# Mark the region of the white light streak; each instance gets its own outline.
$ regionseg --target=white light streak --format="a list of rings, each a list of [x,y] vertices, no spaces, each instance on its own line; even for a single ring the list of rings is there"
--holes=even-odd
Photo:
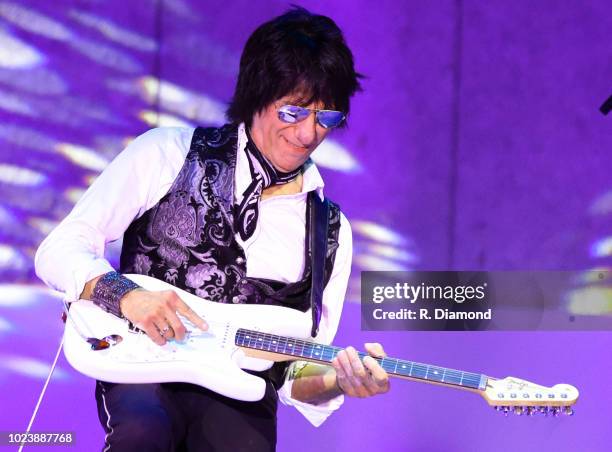
[[[24,186],[38,186],[46,180],[46,176],[39,172],[23,167],[4,163],[0,163],[0,182],[10,184]]]
[[[85,192],[86,190],[78,188],[72,188],[67,190],[66,190],[64,194],[65,198],[71,202],[71,203],[76,204],[81,198]]]
[[[356,173],[362,170],[361,166],[357,160],[351,155],[350,151],[335,141],[330,139],[326,139],[317,147],[311,156],[313,160],[317,165],[342,172],[351,173]]]
[[[11,113],[15,113],[33,117],[39,116],[30,105],[24,101],[21,97],[5,91],[0,90],[0,108]]]
[[[4,124],[0,123],[0,137],[6,141],[19,146],[45,152],[52,152],[55,145],[55,140],[48,135],[39,132],[33,128],[24,127],[11,124]]]
[[[45,362],[41,360],[24,356],[18,356],[2,355],[0,361],[0,366],[6,369],[28,377],[40,379],[46,379],[51,367],[51,362]],[[58,366],[56,366],[53,376],[54,379],[64,379],[68,376],[67,372],[62,369]]]
[[[39,231],[45,236],[46,236],[57,226],[57,222],[49,220],[45,218],[37,217],[32,217],[27,220],[27,223]]]
[[[36,94],[57,95],[64,94],[67,90],[67,86],[61,77],[54,72],[44,67],[36,67],[25,69],[10,69],[0,68],[0,82],[13,88],[22,91]]]
[[[44,59],[41,53],[24,42],[8,34],[1,29],[0,30],[0,67],[15,69],[24,69],[31,68],[41,63]]]
[[[406,271],[410,269],[410,268],[404,265],[393,260],[382,258],[378,256],[359,254],[354,259],[355,263],[365,270],[382,271]]]
[[[126,53],[108,45],[84,39],[76,39],[70,41],[70,45],[76,50],[93,61],[103,66],[127,73],[135,73],[143,70],[139,62]]]
[[[386,258],[409,263],[414,263],[418,261],[418,258],[412,253],[400,248],[393,246],[384,245],[375,243],[367,243],[363,246],[365,249],[364,254],[370,254],[375,255]],[[361,243],[356,244],[361,248]]]
[[[56,149],[74,163],[84,168],[96,171],[101,171],[105,169],[109,162],[108,160],[103,157],[96,151],[82,146],[66,143],[57,143]]]
[[[153,52],[158,48],[155,40],[128,30],[104,18],[84,12],[75,10],[71,10],[69,15],[78,22],[83,25],[94,29],[98,31],[107,38],[112,41],[137,50],[148,52]]]
[[[19,308],[33,305],[38,303],[43,299],[53,298],[54,300],[61,301],[63,296],[61,293],[48,289],[47,287],[22,284],[0,284],[0,307],[4,308],[13,307]],[[0,245],[0,255],[2,252],[2,247],[5,245]]]
[[[225,105],[203,94],[188,90],[175,84],[152,77],[149,76],[140,78],[139,82],[143,99],[151,104],[159,103],[162,109],[174,114],[193,120],[198,123],[221,124],[225,121]]]
[[[353,231],[365,237],[379,242],[397,245],[403,245],[406,243],[406,239],[400,234],[382,225],[371,222],[358,220],[351,222]]]
[[[144,110],[139,113],[138,117],[147,124],[152,127],[194,127],[194,125],[176,116],[168,114],[162,113],[158,113],[154,111],[148,110]]]
[[[597,241],[592,245],[591,250],[591,256],[598,258],[603,257],[612,256],[612,236],[608,236]]]
[[[0,16],[12,23],[29,32],[47,37],[55,40],[66,41],[72,37],[70,31],[60,23],[41,14],[32,10],[19,5],[13,2],[2,2],[0,5]]]

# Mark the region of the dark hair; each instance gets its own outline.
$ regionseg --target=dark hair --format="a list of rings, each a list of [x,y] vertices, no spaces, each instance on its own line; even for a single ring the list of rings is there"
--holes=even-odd
[[[350,98],[356,91],[361,90],[359,79],[363,77],[355,71],[352,53],[346,44],[341,31],[333,20],[325,16],[313,14],[303,8],[295,6],[287,12],[259,26],[248,39],[241,56],[239,73],[235,91],[226,114],[231,122],[244,122],[250,127],[253,116],[264,109],[273,102],[293,92],[299,92],[303,98],[298,100],[301,105],[307,105],[313,102],[321,102],[326,108],[339,110],[347,114],[350,108]]]

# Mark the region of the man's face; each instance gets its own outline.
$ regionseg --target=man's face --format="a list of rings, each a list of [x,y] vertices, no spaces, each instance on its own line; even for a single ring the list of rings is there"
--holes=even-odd
[[[272,164],[278,171],[287,172],[294,170],[302,165],[316,148],[325,138],[330,130],[324,128],[317,123],[314,111],[304,120],[293,124],[285,123],[278,118],[277,108],[287,104],[298,105],[298,96],[286,96],[269,105],[262,111],[254,115],[250,131],[252,137],[260,151]],[[312,103],[306,108],[325,108],[319,103]]]

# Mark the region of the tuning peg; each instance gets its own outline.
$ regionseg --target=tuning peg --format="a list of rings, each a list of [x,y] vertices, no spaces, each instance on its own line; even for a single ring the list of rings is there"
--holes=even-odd
[[[502,409],[503,412],[506,417],[507,417],[510,411],[510,407],[506,406],[505,405]]]
[[[515,415],[522,416],[524,412],[524,407],[520,406],[515,406],[513,411]]]
[[[560,407],[554,407],[552,410],[553,416],[556,417],[560,416],[560,415],[562,412],[562,408]]]
[[[565,415],[569,416],[573,416],[575,412],[574,411],[571,406],[566,406],[563,411]]]
[[[529,416],[533,416],[537,414],[537,408],[532,406],[528,406],[530,407],[526,407],[527,409],[527,413],[525,413]]]
[[[538,409],[539,413],[543,414],[544,416],[548,416],[548,408],[545,406],[540,406]]]

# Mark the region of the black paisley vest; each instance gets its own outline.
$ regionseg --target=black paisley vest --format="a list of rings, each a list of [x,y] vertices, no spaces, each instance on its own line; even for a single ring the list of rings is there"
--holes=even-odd
[[[234,179],[236,163],[238,126],[233,123],[219,128],[196,128],[189,151],[183,166],[169,191],[159,202],[130,224],[124,235],[120,264],[120,272],[143,274],[157,278],[208,300],[224,303],[272,304],[297,309],[305,313],[310,307],[311,267],[309,246],[310,226],[308,220],[312,202],[309,197],[306,216],[305,269],[301,280],[291,283],[247,277],[245,253],[235,238],[234,221]],[[331,202],[324,283],[330,279],[337,247],[340,224],[340,208]]]

